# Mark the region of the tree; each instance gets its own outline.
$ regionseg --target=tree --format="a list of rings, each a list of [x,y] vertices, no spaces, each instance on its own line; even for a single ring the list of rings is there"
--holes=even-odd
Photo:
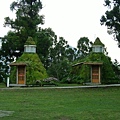
[[[114,38],[118,43],[119,48],[120,46],[120,1],[118,0],[105,0],[105,5],[104,6],[108,7],[108,9],[105,13],[105,15],[102,15],[101,20],[100,18],[101,25],[103,25],[107,26],[108,32],[108,34],[112,34]]]
[[[81,37],[78,41],[77,45],[78,51],[78,58],[82,58],[86,56],[91,50],[92,41],[91,43],[87,37]]]
[[[6,25],[11,27],[13,29],[17,31],[18,33],[22,31],[20,30],[22,30],[28,34],[26,35],[34,35],[34,33],[35,33],[37,29],[37,25],[45,23],[43,21],[44,16],[40,16],[39,13],[39,12],[42,8],[42,4],[40,0],[17,0],[17,2],[14,1],[11,5],[10,8],[13,12],[14,10],[16,14],[16,18],[15,20],[11,19],[8,17],[5,18],[5,27]]]
[[[120,66],[119,62],[115,59],[113,63],[112,62],[113,69],[115,73],[116,77],[116,79],[118,82],[119,84],[120,80]]]
[[[3,62],[3,64],[7,66],[9,62],[11,62],[15,60],[17,58],[23,53],[24,49],[24,44],[29,36],[33,37],[34,40],[38,30],[38,25],[43,24],[44,24],[44,17],[43,15],[39,15],[39,12],[42,8],[42,4],[40,0],[16,0],[18,1],[14,1],[10,6],[11,11],[15,11],[16,17],[15,19],[12,19],[8,17],[5,17],[5,21],[4,24],[5,28],[7,26],[11,28],[11,31],[8,32],[7,35],[4,36],[4,38],[2,38],[2,47],[0,51],[1,54],[0,55],[1,59],[5,59],[1,62]],[[9,72],[9,69],[3,67],[3,69],[6,69],[6,73]]]
[[[39,28],[39,31],[37,33],[36,38],[37,52],[39,56],[41,59],[42,63],[43,63],[45,68],[47,69],[51,61],[50,60],[50,48],[55,45],[57,40],[57,36],[56,36],[54,31],[50,28],[44,28],[46,29]]]
[[[66,49],[66,56],[70,63],[71,62],[72,62],[76,60],[77,58],[77,48],[72,47],[68,45]]]
[[[5,37],[6,41],[10,43],[12,42],[14,47],[16,48],[11,47],[10,49],[14,52],[17,48],[18,51],[22,53],[24,49],[23,49],[25,41],[27,40],[28,36],[30,36],[34,38],[35,38],[38,27],[38,25],[43,24],[44,22],[44,17],[42,14],[40,17],[39,12],[42,8],[42,4],[40,0],[17,0],[17,2],[14,1],[10,6],[10,9],[13,11],[15,11],[16,16],[15,20],[11,19],[8,17],[5,18],[4,26],[6,27],[6,26],[10,27],[13,31],[8,32],[8,33]]]
[[[63,80],[62,79],[67,77],[69,74],[71,65],[71,61],[72,63],[74,59],[75,61],[76,56],[75,49],[69,46],[67,41],[62,37],[59,37],[59,41],[54,40],[52,47],[50,48],[49,57],[50,63],[48,68],[48,72],[50,76],[53,76],[59,79],[59,80]]]

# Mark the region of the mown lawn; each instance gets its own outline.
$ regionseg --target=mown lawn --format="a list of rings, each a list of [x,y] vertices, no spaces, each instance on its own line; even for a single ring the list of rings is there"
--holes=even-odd
[[[6,88],[6,87],[5,83],[0,83],[0,88]]]
[[[26,88],[20,89],[0,89],[0,110],[3,111],[14,111],[10,116],[0,117],[0,120],[120,120],[120,87],[110,87],[108,88],[89,88],[69,89],[33,89],[35,88],[27,89]]]

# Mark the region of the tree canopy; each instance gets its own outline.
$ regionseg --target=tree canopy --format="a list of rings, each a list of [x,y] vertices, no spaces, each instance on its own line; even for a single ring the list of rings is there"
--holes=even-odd
[[[91,47],[92,43],[87,37],[81,37],[78,41],[77,45],[78,51],[78,53],[77,53],[80,57],[84,57],[91,51]]]
[[[118,0],[105,0],[105,5],[103,5],[109,9],[105,12],[105,15],[102,15],[101,20],[100,18],[101,25],[103,25],[107,26],[108,32],[108,33],[113,35],[114,39],[119,43],[118,45],[120,48],[120,1]]]
[[[8,44],[11,44],[12,42],[12,46],[10,46],[10,48],[14,53],[17,49],[22,55],[23,49],[24,44],[28,37],[29,36],[33,37],[34,38],[35,38],[37,30],[38,30],[38,25],[43,24],[44,22],[44,17],[43,15],[39,15],[39,13],[42,8],[42,4],[40,0],[16,0],[18,1],[14,1],[10,6],[11,11],[15,11],[16,17],[15,19],[9,18],[10,17],[5,17],[5,21],[4,24],[5,28],[7,26],[11,28],[13,30],[9,32],[8,33],[4,38],[6,42],[7,41]],[[9,54],[11,54],[10,52]]]

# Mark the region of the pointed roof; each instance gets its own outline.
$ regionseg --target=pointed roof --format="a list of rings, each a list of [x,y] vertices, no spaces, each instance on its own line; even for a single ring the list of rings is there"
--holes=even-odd
[[[99,45],[104,46],[104,44],[100,41],[101,40],[97,37],[94,43],[92,44],[95,45]]]
[[[25,45],[36,45],[35,42],[32,37],[28,37],[27,42],[26,40]]]

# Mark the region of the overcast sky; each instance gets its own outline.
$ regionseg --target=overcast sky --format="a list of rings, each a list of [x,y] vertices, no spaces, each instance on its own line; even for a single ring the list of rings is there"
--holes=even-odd
[[[120,48],[118,48],[117,43],[117,42],[113,40],[113,37],[107,34],[107,30],[105,26],[101,26],[100,24],[100,20],[101,16],[105,13],[106,9],[103,5],[104,4],[104,0],[42,0],[43,6],[43,8],[40,13],[41,14],[45,15],[45,24],[40,27],[46,28],[50,27],[57,35],[65,38],[65,40],[67,40],[69,45],[76,47],[77,45],[77,41],[78,41],[80,37],[87,37],[92,41],[94,42],[95,38],[98,37],[99,37],[101,41],[105,44],[105,47],[107,47],[108,54],[112,59],[112,60],[116,59],[120,62],[119,54],[120,52]],[[9,7],[13,0],[2,0],[0,6],[0,36],[2,37],[7,34],[7,33],[9,29],[8,27],[4,28],[3,26],[5,17],[9,16],[10,18],[15,17],[14,13],[11,12]]]

